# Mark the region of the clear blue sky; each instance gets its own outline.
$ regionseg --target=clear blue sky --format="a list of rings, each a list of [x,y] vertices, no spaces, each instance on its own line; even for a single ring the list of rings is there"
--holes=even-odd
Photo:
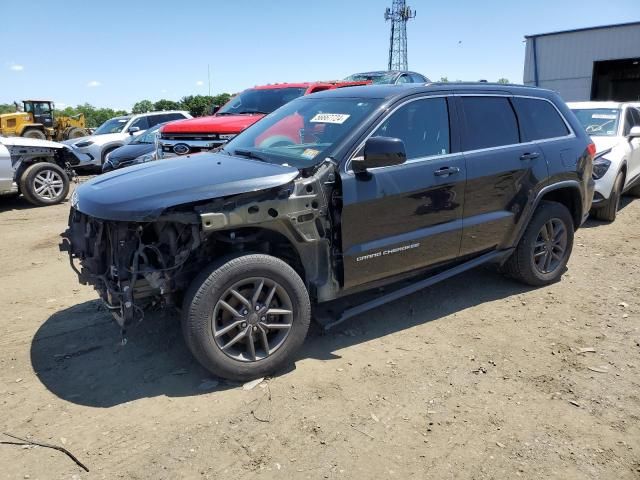
[[[392,0],[327,0],[305,1],[281,0],[136,1],[46,0],[18,1],[0,0],[0,104],[35,96],[54,99],[60,106],[88,102],[98,106],[129,109],[136,100],[167,98],[176,100],[187,94],[207,94],[207,63],[211,65],[211,93],[234,92],[256,84],[341,78],[353,72],[386,68],[390,25],[383,20],[383,12]],[[408,0],[409,5],[417,10],[417,17],[408,24],[409,67],[433,79],[496,80],[502,76],[521,83],[524,57],[523,36],[528,34],[639,20],[638,0],[539,0],[535,1],[461,0]]]

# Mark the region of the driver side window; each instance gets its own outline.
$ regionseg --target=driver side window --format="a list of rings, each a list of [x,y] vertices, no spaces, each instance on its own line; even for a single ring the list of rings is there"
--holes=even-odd
[[[402,139],[404,143],[408,160],[446,154],[450,153],[450,139],[448,105],[445,98],[439,97],[412,101],[399,108],[376,129],[373,136],[382,136]]]

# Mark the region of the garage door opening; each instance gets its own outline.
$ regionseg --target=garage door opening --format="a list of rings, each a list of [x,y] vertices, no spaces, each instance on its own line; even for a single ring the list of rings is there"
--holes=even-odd
[[[638,101],[640,101],[640,58],[628,59],[602,61],[594,62],[591,96],[592,100]]]

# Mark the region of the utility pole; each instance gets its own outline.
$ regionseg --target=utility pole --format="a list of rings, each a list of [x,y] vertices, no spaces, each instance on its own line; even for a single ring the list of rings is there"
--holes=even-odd
[[[407,39],[406,25],[408,21],[416,16],[416,12],[406,5],[406,0],[393,0],[392,7],[385,10],[385,21],[391,21],[391,29],[389,53],[388,70],[408,70]]]

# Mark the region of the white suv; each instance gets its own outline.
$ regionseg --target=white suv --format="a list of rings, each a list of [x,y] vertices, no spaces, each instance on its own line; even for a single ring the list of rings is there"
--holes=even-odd
[[[81,162],[80,167],[89,166],[102,166],[108,154],[112,151],[128,143],[133,137],[158,124],[176,120],[189,119],[193,117],[186,111],[160,111],[112,118],[105,122],[90,136],[73,139],[63,142],[71,147]]]
[[[576,102],[568,104],[595,144],[597,152],[594,162],[593,173],[595,188],[592,211],[593,216],[599,220],[610,221],[615,220],[622,194],[627,192],[635,196],[640,196],[640,110],[638,104],[613,102]]]

